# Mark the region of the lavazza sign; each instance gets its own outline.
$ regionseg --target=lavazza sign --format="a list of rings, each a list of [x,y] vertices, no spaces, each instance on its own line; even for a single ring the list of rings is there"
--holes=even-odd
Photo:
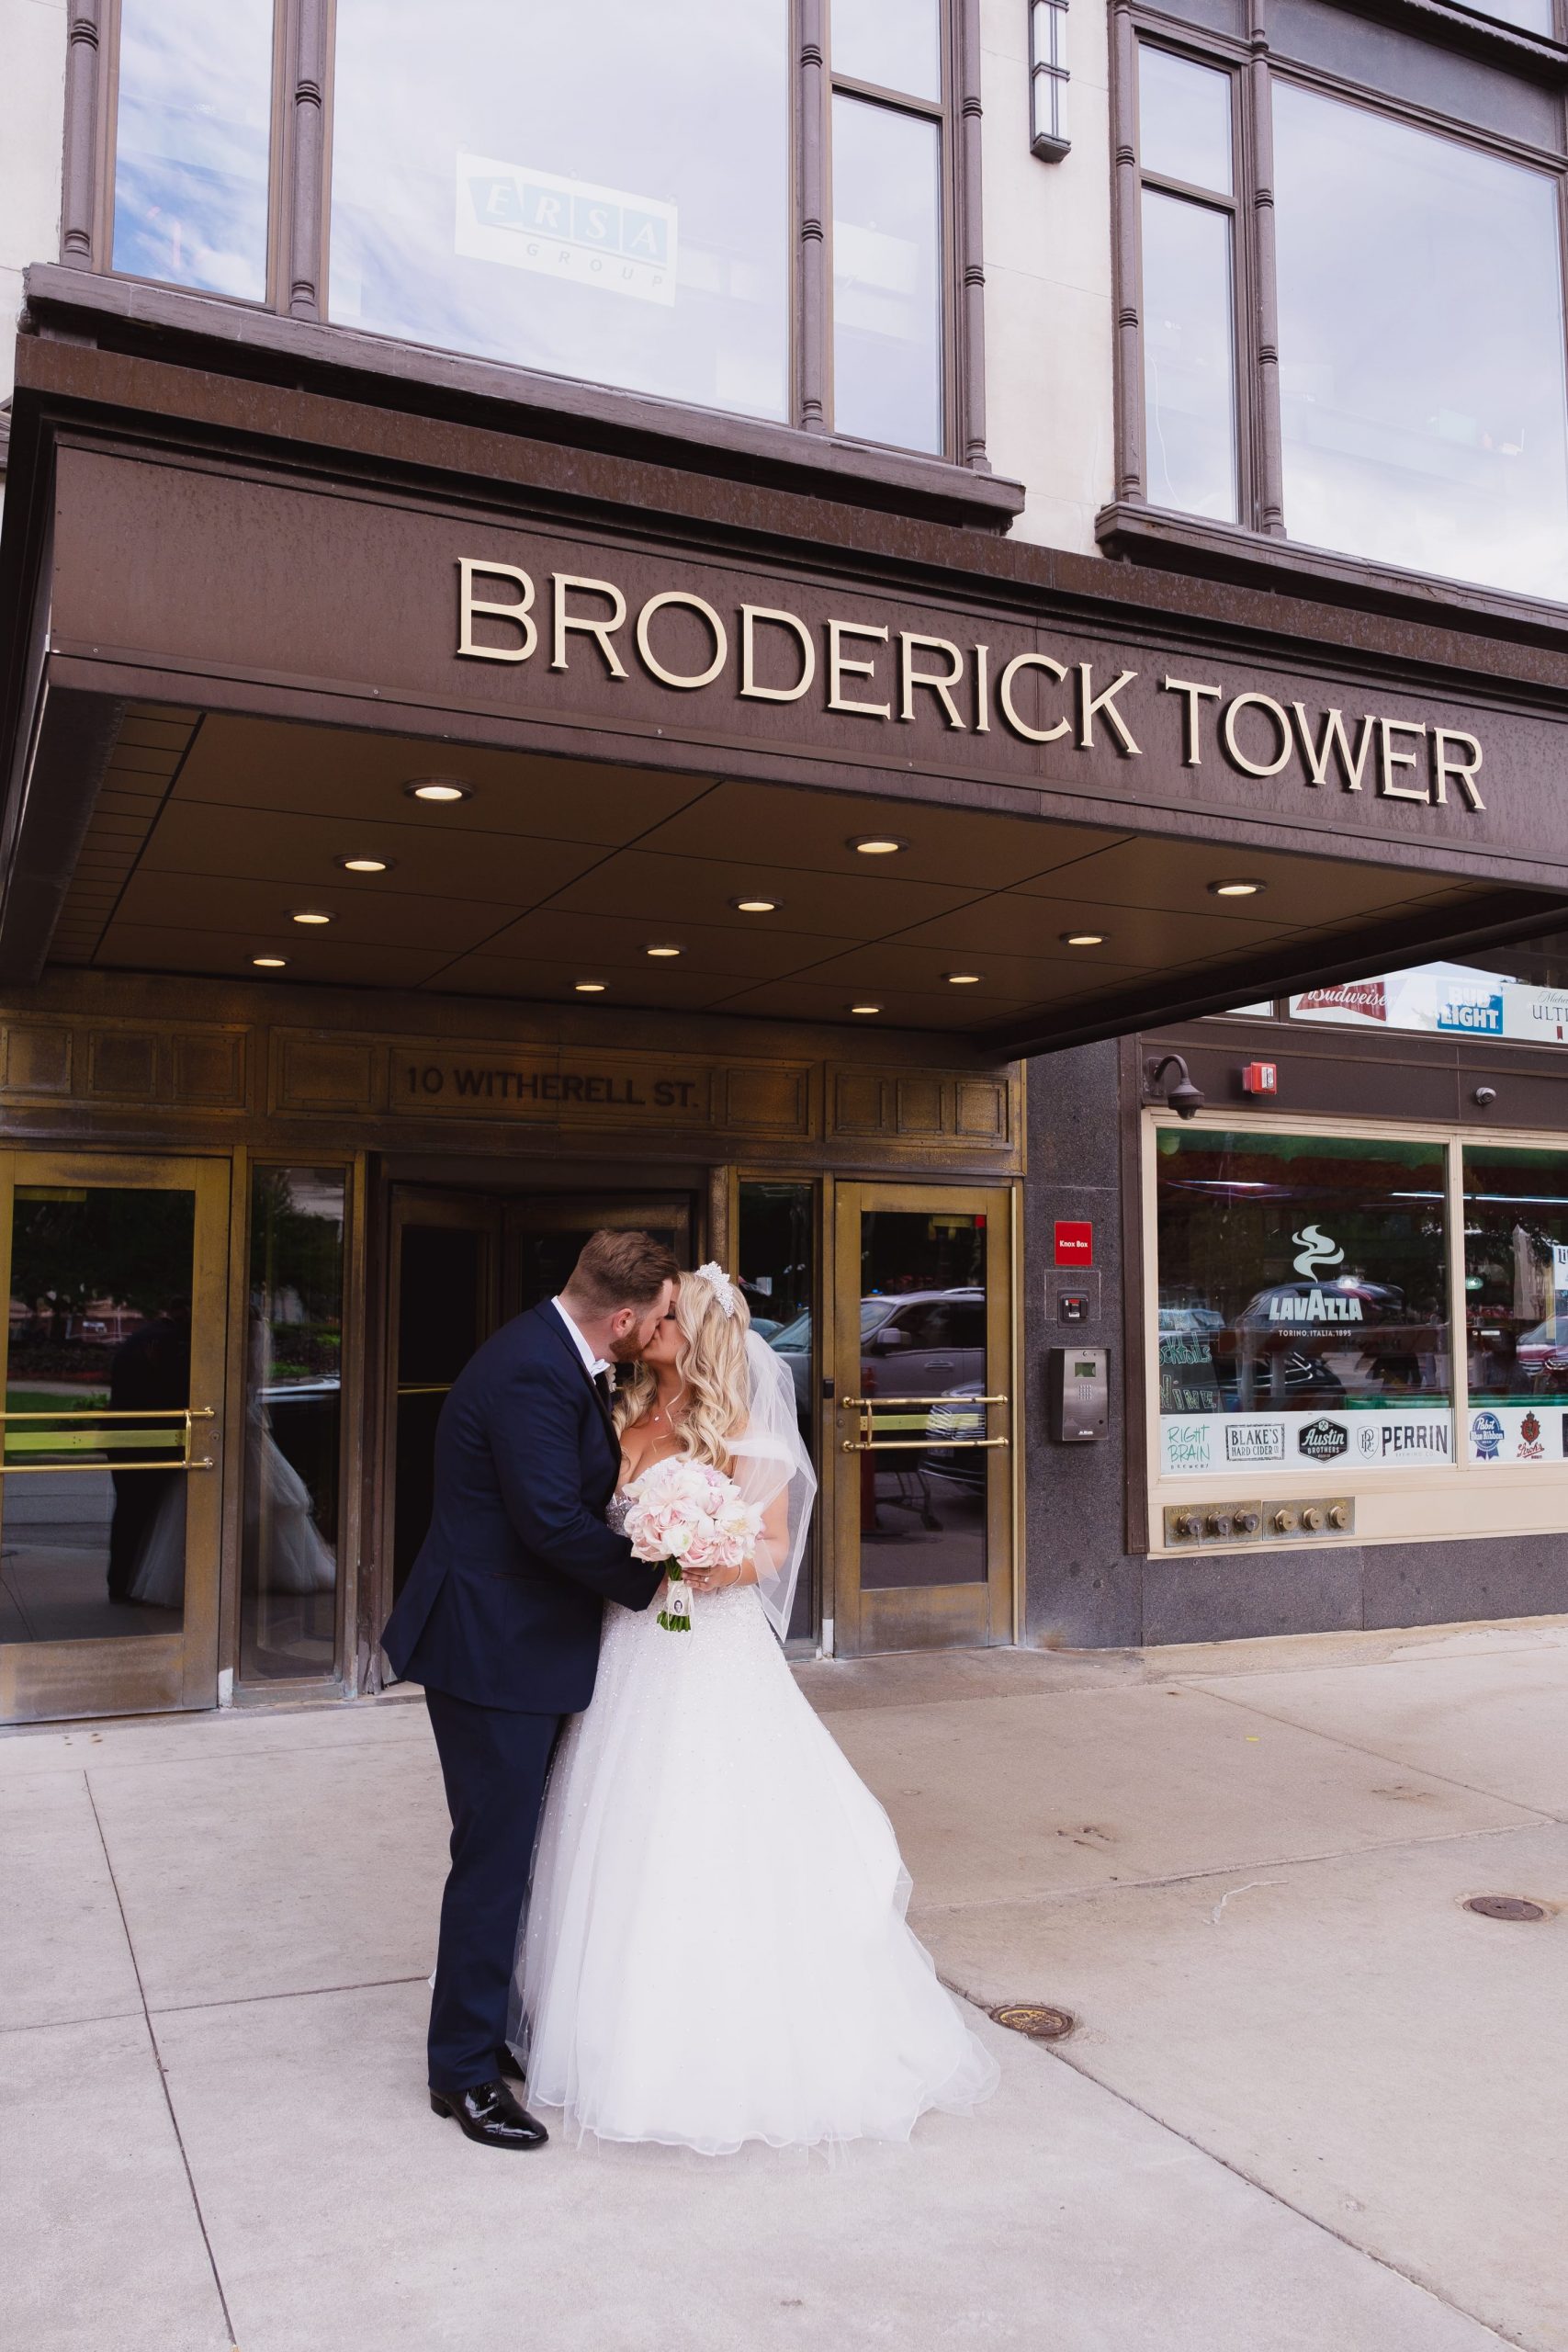
[[[1292,769],[1304,786],[1480,812],[1483,745],[1473,733],[1424,720],[1283,700],[1256,688],[1234,693],[1212,680],[1059,659],[1038,647],[995,660],[991,645],[831,615],[811,623],[786,606],[740,602],[726,611],[693,591],[666,587],[646,596],[635,611],[616,581],[562,571],[536,573],[509,561],[458,558],[457,655],[467,661],[563,673],[586,661],[602,679],[624,684],[635,670],[666,689],[773,705],[795,705],[879,725],[934,719],[947,731],[1005,732],[1025,742],[1090,753],[1103,741],[1123,761],[1141,758],[1156,728],[1184,769],[1213,762],[1247,778],[1272,778]]]

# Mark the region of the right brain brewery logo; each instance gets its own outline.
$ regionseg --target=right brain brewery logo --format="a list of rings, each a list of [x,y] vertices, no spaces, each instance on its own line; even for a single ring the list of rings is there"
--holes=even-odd
[[[1297,1437],[1300,1453],[1319,1464],[1338,1460],[1348,1452],[1349,1433],[1345,1424],[1323,1418],[1301,1429]]]
[[[1496,1414],[1489,1410],[1483,1410],[1473,1415],[1471,1429],[1472,1442],[1476,1457],[1481,1460],[1497,1460],[1505,1435],[1503,1424]]]

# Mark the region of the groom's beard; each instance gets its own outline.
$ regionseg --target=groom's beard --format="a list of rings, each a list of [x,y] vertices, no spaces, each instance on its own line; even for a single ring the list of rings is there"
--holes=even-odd
[[[622,1340],[611,1342],[608,1351],[609,1360],[616,1365],[640,1363],[643,1351],[643,1345],[635,1331],[626,1335]]]

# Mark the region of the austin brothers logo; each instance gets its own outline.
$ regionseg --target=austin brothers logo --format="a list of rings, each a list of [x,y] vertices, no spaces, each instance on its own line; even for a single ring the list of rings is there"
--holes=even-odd
[[[1341,1265],[1344,1258],[1343,1249],[1314,1224],[1307,1224],[1292,1237],[1300,1252],[1293,1261],[1294,1270],[1307,1279],[1315,1279],[1323,1268]]]
[[[1298,1436],[1299,1452],[1316,1462],[1326,1463],[1339,1459],[1348,1453],[1349,1445],[1348,1430],[1344,1424],[1324,1418],[1300,1429]]]

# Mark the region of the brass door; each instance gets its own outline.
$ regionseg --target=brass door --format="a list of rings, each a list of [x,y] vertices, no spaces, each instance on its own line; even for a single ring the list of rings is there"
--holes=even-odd
[[[401,1589],[427,1530],[432,1510],[435,1426],[447,1392],[473,1352],[496,1327],[501,1316],[502,1204],[486,1194],[396,1188],[391,1201],[389,1329],[392,1353],[386,1453],[392,1587],[387,1604]]]
[[[502,1197],[490,1193],[397,1187],[392,1193],[389,1315],[393,1357],[387,1451],[387,1514],[391,1532],[392,1595],[400,1590],[428,1528],[433,1503],[435,1427],[446,1396],[468,1358],[501,1322],[559,1291],[589,1234],[600,1227],[644,1227],[666,1239],[686,1264],[692,1210],[688,1195],[586,1194]]]
[[[505,1312],[515,1314],[560,1291],[590,1234],[601,1228],[646,1230],[672,1248],[680,1264],[689,1267],[692,1216],[690,1195],[618,1193],[523,1196],[508,1202],[505,1221]]]
[[[1005,1188],[859,1184],[837,1188],[837,1298],[834,1322],[835,1649],[844,1656],[903,1649],[982,1646],[1011,1640],[1013,1542],[1011,1195]]]
[[[0,1152],[0,1270],[8,1300],[0,1471],[0,1718],[19,1722],[215,1705],[221,1524],[220,1453],[227,1309],[229,1166],[221,1160],[74,1152]]]

